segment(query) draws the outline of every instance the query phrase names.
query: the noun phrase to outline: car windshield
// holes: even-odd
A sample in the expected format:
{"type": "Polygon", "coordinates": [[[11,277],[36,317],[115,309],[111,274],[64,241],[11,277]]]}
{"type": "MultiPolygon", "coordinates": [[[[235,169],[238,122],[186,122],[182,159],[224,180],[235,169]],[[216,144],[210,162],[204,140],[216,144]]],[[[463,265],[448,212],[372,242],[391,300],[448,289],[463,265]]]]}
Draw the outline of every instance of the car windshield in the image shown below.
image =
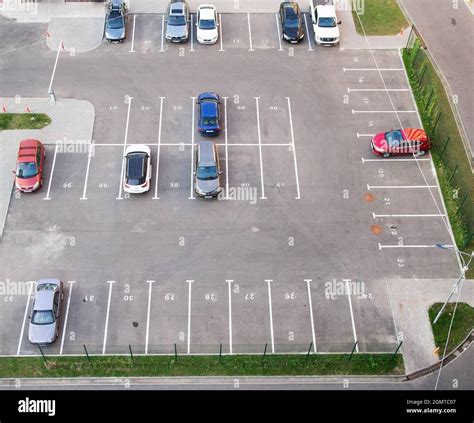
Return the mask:
{"type": "Polygon", "coordinates": [[[218,176],[217,166],[199,166],[197,170],[197,178],[201,180],[212,180],[217,178],[218,176]]]}
{"type": "Polygon", "coordinates": [[[107,21],[107,27],[111,29],[116,29],[123,28],[124,26],[123,17],[119,11],[111,11],[109,15],[107,21]]]}
{"type": "Polygon", "coordinates": [[[209,117],[203,116],[201,120],[201,124],[204,126],[213,126],[217,125],[217,119],[214,117],[209,117]]]}
{"type": "Polygon", "coordinates": [[[47,283],[43,283],[39,285],[38,284],[37,291],[55,291],[58,287],[58,285],[57,284],[47,283]]]}
{"type": "Polygon", "coordinates": [[[207,19],[203,20],[200,20],[199,24],[199,28],[202,29],[215,29],[216,25],[214,19],[207,19]]]}
{"type": "Polygon", "coordinates": [[[334,17],[321,17],[319,20],[318,25],[319,27],[328,28],[335,27],[337,26],[336,21],[334,17]]]}
{"type": "Polygon", "coordinates": [[[131,153],[127,155],[127,184],[132,185],[142,185],[145,181],[145,161],[147,156],[143,153],[131,153]]]}
{"type": "Polygon", "coordinates": [[[33,313],[31,321],[33,324],[42,325],[52,324],[55,321],[53,312],[50,310],[34,310],[33,313]]]}
{"type": "Polygon", "coordinates": [[[385,138],[390,147],[398,147],[401,143],[403,140],[402,132],[400,130],[396,130],[394,131],[390,131],[385,134],[385,138]]]}
{"type": "Polygon", "coordinates": [[[19,178],[24,179],[30,178],[36,176],[38,173],[38,171],[36,163],[32,162],[28,162],[24,163],[18,163],[16,172],[16,176],[19,178]]]}
{"type": "Polygon", "coordinates": [[[172,26],[182,26],[186,24],[186,20],[184,16],[182,15],[170,15],[168,18],[168,24],[172,26]]]}

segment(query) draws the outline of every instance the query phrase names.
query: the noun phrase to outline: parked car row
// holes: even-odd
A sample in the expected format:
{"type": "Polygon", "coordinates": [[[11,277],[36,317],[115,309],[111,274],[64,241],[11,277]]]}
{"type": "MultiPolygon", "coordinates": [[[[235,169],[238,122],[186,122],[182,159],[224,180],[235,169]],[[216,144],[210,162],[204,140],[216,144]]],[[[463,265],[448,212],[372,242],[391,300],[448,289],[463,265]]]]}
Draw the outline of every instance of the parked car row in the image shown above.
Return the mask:
{"type": "MultiPolygon", "coordinates": [[[[335,7],[331,5],[314,5],[314,0],[311,0],[309,10],[314,32],[314,39],[317,44],[324,45],[334,45],[339,43],[339,31],[338,26],[341,22],[337,20],[335,7]]],[[[165,38],[167,42],[178,43],[188,42],[191,33],[190,22],[190,10],[186,0],[172,0],[167,7],[165,22],[166,23],[165,38]]],[[[305,24],[301,10],[298,3],[294,1],[287,1],[280,4],[279,17],[282,39],[291,43],[297,43],[305,38],[305,24]]],[[[219,21],[216,7],[211,4],[203,4],[198,7],[196,13],[196,39],[201,44],[215,44],[219,37],[219,21]]],[[[126,36],[127,6],[123,0],[112,0],[108,3],[105,24],[105,38],[110,42],[123,42],[126,36]]]]}

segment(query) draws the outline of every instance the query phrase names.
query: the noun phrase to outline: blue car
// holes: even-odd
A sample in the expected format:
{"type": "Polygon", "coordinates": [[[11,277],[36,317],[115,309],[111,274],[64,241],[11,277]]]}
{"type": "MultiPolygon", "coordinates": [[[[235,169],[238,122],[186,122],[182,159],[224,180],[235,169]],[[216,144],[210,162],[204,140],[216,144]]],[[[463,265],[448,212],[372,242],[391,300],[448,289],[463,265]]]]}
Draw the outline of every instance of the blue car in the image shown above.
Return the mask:
{"type": "Polygon", "coordinates": [[[220,99],[218,94],[210,92],[206,92],[199,95],[198,100],[199,110],[198,129],[202,136],[218,136],[221,130],[220,121],[220,99]]]}

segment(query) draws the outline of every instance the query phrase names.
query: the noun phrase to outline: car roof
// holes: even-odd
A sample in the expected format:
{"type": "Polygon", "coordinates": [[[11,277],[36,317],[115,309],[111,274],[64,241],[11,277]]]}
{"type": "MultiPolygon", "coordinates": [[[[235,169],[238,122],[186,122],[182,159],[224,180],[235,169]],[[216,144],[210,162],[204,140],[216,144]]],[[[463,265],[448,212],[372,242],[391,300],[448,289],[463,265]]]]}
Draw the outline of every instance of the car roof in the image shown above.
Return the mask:
{"type": "Polygon", "coordinates": [[[185,4],[183,2],[179,1],[175,2],[170,3],[170,15],[183,15],[184,13],[185,4]]]}
{"type": "Polygon", "coordinates": [[[148,155],[144,152],[132,152],[127,155],[127,175],[132,177],[143,176],[145,175],[145,159],[148,155]]]}
{"type": "Polygon", "coordinates": [[[298,9],[298,3],[294,2],[285,2],[281,3],[281,5],[288,12],[294,11],[296,16],[296,13],[298,9]]]}
{"type": "Polygon", "coordinates": [[[39,144],[38,140],[31,139],[27,139],[20,142],[19,150],[17,160],[18,163],[32,162],[36,162],[36,150],[39,144]]]}
{"type": "Polygon", "coordinates": [[[201,115],[204,116],[209,117],[213,117],[217,115],[217,101],[212,99],[206,99],[205,101],[201,102],[201,115]]]}
{"type": "Polygon", "coordinates": [[[333,5],[318,5],[317,8],[318,16],[321,17],[336,17],[335,8],[333,5]]]}
{"type": "Polygon", "coordinates": [[[215,9],[214,7],[202,6],[201,6],[199,10],[200,10],[200,19],[215,19],[215,17],[214,13],[215,9]]]}
{"type": "Polygon", "coordinates": [[[39,280],[36,285],[36,292],[33,310],[51,310],[53,303],[54,295],[57,289],[43,290],[39,290],[40,286],[48,284],[55,285],[59,288],[60,281],[55,279],[45,279],[43,280],[39,280]]]}
{"type": "Polygon", "coordinates": [[[215,156],[214,142],[210,141],[200,141],[199,143],[198,141],[199,155],[199,164],[200,166],[204,166],[208,165],[212,166],[216,165],[215,156]]]}

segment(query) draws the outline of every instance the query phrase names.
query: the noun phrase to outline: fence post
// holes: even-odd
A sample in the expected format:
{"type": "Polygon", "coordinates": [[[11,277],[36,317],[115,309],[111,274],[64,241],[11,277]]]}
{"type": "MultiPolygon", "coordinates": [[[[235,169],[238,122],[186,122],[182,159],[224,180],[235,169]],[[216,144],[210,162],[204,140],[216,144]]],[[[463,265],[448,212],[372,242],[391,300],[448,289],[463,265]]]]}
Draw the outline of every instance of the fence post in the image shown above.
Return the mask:
{"type": "Polygon", "coordinates": [[[424,78],[427,69],[427,65],[426,61],[425,61],[421,71],[421,75],[418,81],[418,85],[421,86],[422,86],[422,82],[424,78]]]}
{"type": "Polygon", "coordinates": [[[449,143],[450,141],[450,137],[448,136],[442,150],[440,154],[440,159],[442,159],[449,143]]]}
{"type": "Polygon", "coordinates": [[[474,236],[474,232],[472,232],[468,237],[466,242],[464,244],[463,248],[467,247],[467,246],[473,238],[474,236]]]}
{"type": "Polygon", "coordinates": [[[130,355],[133,362],[134,358],[131,346],[129,343],[129,347],[130,355]]]}
{"type": "Polygon", "coordinates": [[[413,59],[412,60],[411,65],[414,70],[416,60],[418,56],[419,52],[421,48],[420,44],[418,43],[419,44],[415,44],[415,55],[413,59]]]}
{"type": "Polygon", "coordinates": [[[353,347],[349,358],[348,361],[351,361],[353,355],[356,348],[358,344],[358,341],[355,342],[353,347]]]}
{"type": "Polygon", "coordinates": [[[405,48],[407,49],[411,48],[409,47],[410,45],[412,40],[413,30],[413,24],[410,29],[409,37],[408,37],[406,46],[405,48]]]}
{"type": "Polygon", "coordinates": [[[457,216],[464,204],[468,196],[468,193],[466,193],[462,201],[455,214],[457,216]]]}
{"type": "Polygon", "coordinates": [[[438,113],[435,119],[435,121],[433,125],[432,132],[435,133],[440,120],[441,114],[441,112],[438,108],[438,113]]]}
{"type": "Polygon", "coordinates": [[[222,359],[222,343],[220,343],[220,347],[219,360],[221,363],[222,359]]]}
{"type": "Polygon", "coordinates": [[[425,105],[424,109],[425,113],[429,108],[434,92],[434,88],[432,87],[430,92],[428,100],[425,105]]]}
{"type": "Polygon", "coordinates": [[[313,342],[311,341],[310,345],[307,352],[306,359],[306,363],[308,360],[310,355],[311,349],[313,345],[313,342]]]}
{"type": "Polygon", "coordinates": [[[459,164],[456,164],[455,168],[450,177],[448,180],[448,184],[450,184],[456,173],[458,168],[459,164]]]}
{"type": "Polygon", "coordinates": [[[401,347],[403,343],[403,341],[400,341],[398,346],[392,357],[393,360],[401,347]]]}
{"type": "Polygon", "coordinates": [[[262,367],[265,363],[265,361],[267,349],[268,343],[265,344],[264,352],[262,360],[262,367]]]}
{"type": "Polygon", "coordinates": [[[47,360],[42,349],[40,345],[38,345],[38,347],[42,356],[43,359],[46,364],[47,362],[47,360]]]}
{"type": "Polygon", "coordinates": [[[178,361],[177,346],[175,342],[174,346],[175,360],[177,363],[178,361]]]}
{"type": "Polygon", "coordinates": [[[83,344],[83,347],[87,358],[90,364],[91,360],[89,356],[88,352],[86,348],[86,346],[87,345],[83,344]]]}

